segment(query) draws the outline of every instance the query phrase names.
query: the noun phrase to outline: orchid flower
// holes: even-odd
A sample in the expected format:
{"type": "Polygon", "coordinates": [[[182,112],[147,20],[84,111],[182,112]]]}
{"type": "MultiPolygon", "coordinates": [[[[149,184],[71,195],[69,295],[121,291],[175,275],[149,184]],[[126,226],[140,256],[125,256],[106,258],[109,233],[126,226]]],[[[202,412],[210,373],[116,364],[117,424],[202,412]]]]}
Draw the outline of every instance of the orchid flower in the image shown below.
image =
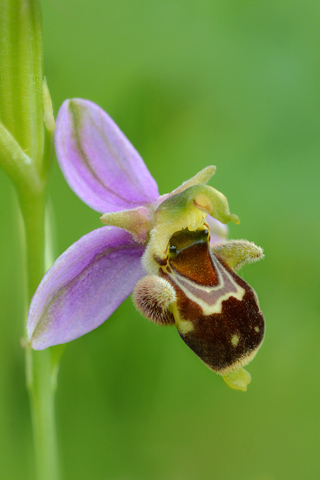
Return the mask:
{"type": "Polygon", "coordinates": [[[155,323],[166,325],[175,324],[180,336],[208,367],[223,376],[228,386],[245,391],[251,376],[242,367],[252,359],[262,342],[264,331],[264,322],[254,290],[233,271],[263,256],[261,248],[244,240],[226,241],[226,224],[231,221],[239,223],[238,217],[230,213],[226,196],[206,184],[215,172],[215,167],[207,167],[169,194],[160,196],[157,185],[138,153],[113,121],[100,107],[86,100],[75,99],[64,101],[57,118],[55,142],[58,161],[68,184],[80,199],[102,215],[101,220],[105,225],[83,236],[59,257],[43,278],[32,300],[28,318],[27,329],[31,347],[39,350],[75,339],[100,326],[132,292],[136,307],[142,314],[155,323]]]}

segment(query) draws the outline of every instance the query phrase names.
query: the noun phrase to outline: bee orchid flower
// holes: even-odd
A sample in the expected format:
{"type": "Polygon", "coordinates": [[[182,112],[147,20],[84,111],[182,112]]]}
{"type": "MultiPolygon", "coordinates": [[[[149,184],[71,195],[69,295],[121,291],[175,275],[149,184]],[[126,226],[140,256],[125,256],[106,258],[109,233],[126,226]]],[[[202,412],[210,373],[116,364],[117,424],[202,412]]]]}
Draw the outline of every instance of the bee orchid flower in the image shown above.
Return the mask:
{"type": "Polygon", "coordinates": [[[262,342],[264,331],[264,322],[254,290],[235,273],[236,269],[263,256],[261,248],[244,240],[226,241],[226,224],[231,221],[239,223],[238,217],[230,213],[226,196],[206,184],[215,172],[215,167],[207,167],[171,193],[160,196],[157,185],[140,156],[111,118],[98,106],[86,100],[76,99],[64,101],[57,118],[55,141],[57,157],[62,171],[71,189],[88,205],[101,214],[103,226],[87,234],[67,249],[56,261],[43,278],[31,302],[27,325],[29,340],[32,348],[40,350],[75,339],[100,326],[132,292],[135,305],[142,314],[155,323],[166,325],[176,324],[179,335],[209,368],[223,376],[227,384],[235,389],[246,390],[251,377],[242,367],[253,358],[262,342]]]}

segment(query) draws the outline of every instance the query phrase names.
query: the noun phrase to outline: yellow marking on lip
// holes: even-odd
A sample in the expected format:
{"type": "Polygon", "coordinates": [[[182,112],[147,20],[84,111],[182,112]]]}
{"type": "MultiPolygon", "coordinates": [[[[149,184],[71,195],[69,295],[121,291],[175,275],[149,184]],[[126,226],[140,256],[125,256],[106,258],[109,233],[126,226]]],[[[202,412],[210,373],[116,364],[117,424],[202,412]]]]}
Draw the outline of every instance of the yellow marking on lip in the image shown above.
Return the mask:
{"type": "Polygon", "coordinates": [[[238,345],[239,341],[239,336],[236,334],[231,337],[231,342],[234,347],[236,347],[238,345]]]}
{"type": "Polygon", "coordinates": [[[221,313],[222,309],[222,302],[228,300],[231,296],[241,301],[245,294],[245,290],[239,285],[236,282],[226,269],[213,256],[212,260],[216,271],[218,275],[218,284],[215,286],[204,286],[196,285],[197,290],[208,293],[223,290],[225,284],[225,280],[228,280],[234,287],[236,291],[227,291],[221,294],[213,305],[210,305],[196,295],[189,291],[185,285],[195,286],[195,283],[187,278],[176,273],[172,274],[166,272],[169,277],[183,292],[189,299],[201,307],[204,314],[208,316],[217,313],[221,313]],[[224,273],[225,279],[223,276],[224,273]]]}
{"type": "Polygon", "coordinates": [[[242,368],[239,368],[241,369],[228,373],[227,375],[223,375],[223,378],[227,385],[231,388],[237,390],[245,391],[247,390],[247,386],[251,381],[251,376],[249,372],[242,368]]]}
{"type": "Polygon", "coordinates": [[[179,314],[178,309],[176,304],[172,304],[171,310],[173,314],[177,328],[182,335],[186,334],[194,330],[194,326],[192,322],[188,320],[183,319],[179,314]]]}

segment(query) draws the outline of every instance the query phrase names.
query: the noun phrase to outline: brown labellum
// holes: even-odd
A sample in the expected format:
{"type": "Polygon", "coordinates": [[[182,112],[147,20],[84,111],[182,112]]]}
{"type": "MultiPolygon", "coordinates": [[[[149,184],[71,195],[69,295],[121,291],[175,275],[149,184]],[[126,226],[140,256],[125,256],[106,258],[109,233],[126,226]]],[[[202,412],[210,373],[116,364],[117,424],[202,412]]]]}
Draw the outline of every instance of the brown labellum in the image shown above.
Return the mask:
{"type": "Polygon", "coordinates": [[[184,230],[172,236],[170,243],[167,267],[160,268],[160,275],[172,285],[178,298],[173,310],[176,323],[180,336],[189,347],[213,370],[224,375],[248,363],[254,356],[262,342],[264,334],[264,320],[258,304],[256,295],[253,289],[243,280],[225,263],[210,251],[208,230],[198,230],[194,232],[184,230]]]}
{"type": "Polygon", "coordinates": [[[200,358],[209,368],[224,376],[241,368],[253,358],[262,342],[265,328],[257,297],[253,289],[231,269],[237,266],[251,262],[263,256],[262,249],[251,243],[242,240],[229,242],[213,248],[219,255],[214,254],[209,244],[209,231],[205,228],[194,231],[184,229],[174,234],[170,239],[166,260],[153,257],[159,266],[159,275],[149,275],[139,281],[134,291],[134,302],[141,313],[155,323],[166,325],[175,323],[182,339],[200,358]]]}

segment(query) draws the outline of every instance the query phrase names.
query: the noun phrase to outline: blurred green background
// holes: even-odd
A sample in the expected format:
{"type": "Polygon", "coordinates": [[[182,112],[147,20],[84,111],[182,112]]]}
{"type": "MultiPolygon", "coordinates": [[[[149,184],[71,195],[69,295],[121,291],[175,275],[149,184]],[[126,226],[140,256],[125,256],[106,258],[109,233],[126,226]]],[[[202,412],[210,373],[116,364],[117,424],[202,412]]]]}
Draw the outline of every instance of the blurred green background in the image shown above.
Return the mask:
{"type": "MultiPolygon", "coordinates": [[[[56,110],[65,98],[84,97],[101,105],[116,121],[141,154],[163,193],[167,193],[210,163],[218,166],[211,184],[227,196],[232,211],[241,217],[241,226],[230,225],[230,238],[245,238],[265,247],[264,261],[244,268],[241,275],[257,290],[267,324],[265,343],[249,368],[253,380],[246,393],[232,391],[193,354],[179,338],[175,329],[154,326],[136,313],[129,298],[102,327],[69,345],[62,360],[57,395],[58,434],[66,480],[207,480],[285,480],[320,478],[319,437],[320,406],[319,355],[320,326],[319,259],[320,228],[318,206],[319,202],[320,8],[319,1],[183,0],[157,2],[142,0],[43,0],[46,75],[56,110]]],[[[19,222],[12,188],[4,173],[0,172],[1,271],[0,290],[1,318],[0,351],[0,477],[6,480],[33,480],[32,442],[28,400],[24,384],[24,357],[18,341],[22,334],[23,304],[23,268],[19,244],[19,222]]],[[[84,234],[100,225],[99,216],[72,194],[55,163],[50,182],[50,200],[54,210],[57,255],[84,234]]]]}

